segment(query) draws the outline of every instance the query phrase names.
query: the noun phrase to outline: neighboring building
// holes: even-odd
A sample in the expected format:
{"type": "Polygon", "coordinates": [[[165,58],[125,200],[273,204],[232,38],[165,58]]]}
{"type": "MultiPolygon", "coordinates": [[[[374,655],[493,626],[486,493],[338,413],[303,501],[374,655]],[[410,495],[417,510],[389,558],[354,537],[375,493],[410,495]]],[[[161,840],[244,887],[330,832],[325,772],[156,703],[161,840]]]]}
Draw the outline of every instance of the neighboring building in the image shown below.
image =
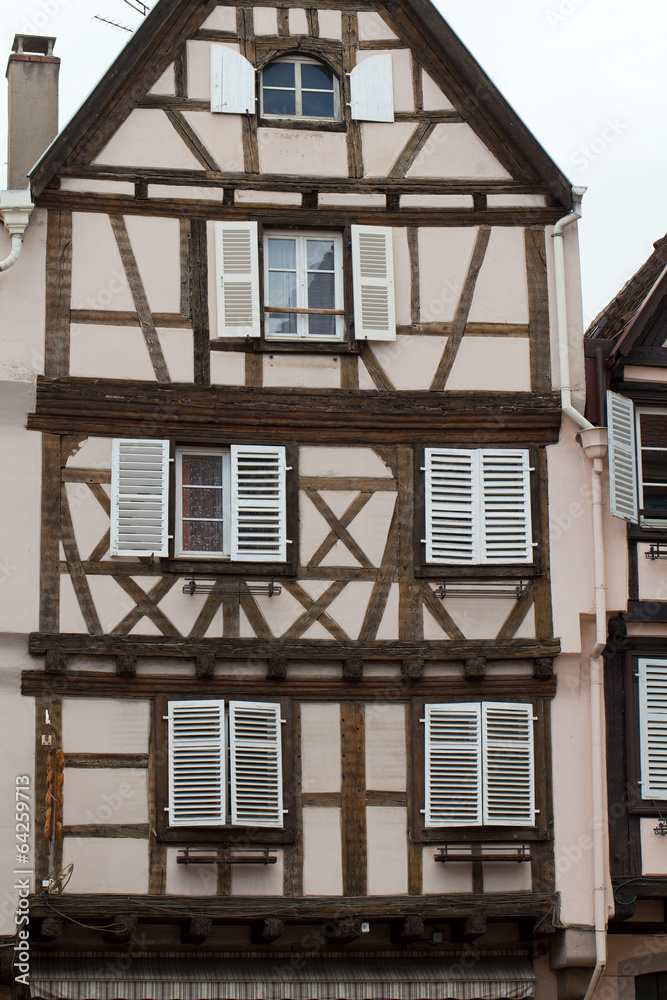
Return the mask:
{"type": "MultiPolygon", "coordinates": [[[[594,810],[597,735],[589,723],[588,658],[595,644],[587,459],[560,408],[556,303],[567,300],[575,404],[584,404],[577,226],[564,230],[565,278],[555,269],[550,227],[573,210],[573,189],[428,2],[263,4],[160,0],[109,72],[29,175],[35,208],[20,259],[1,277],[6,464],[4,480],[3,731],[13,733],[5,762],[6,802],[29,781],[33,796],[30,988],[32,997],[427,998],[582,998],[594,973],[602,880],[592,874],[603,830],[594,810]]],[[[6,873],[3,933],[12,944],[17,875],[6,873]]],[[[23,68],[53,57],[40,39],[18,39],[23,68]]],[[[2,856],[19,858],[12,813],[2,831],[2,856]]],[[[12,950],[2,950],[6,986],[12,950]]]]}
{"type": "Polygon", "coordinates": [[[609,926],[608,995],[645,1000],[663,988],[667,975],[664,905],[667,898],[667,626],[667,579],[663,561],[667,556],[667,292],[667,236],[656,243],[653,254],[596,319],[587,332],[587,412],[592,421],[609,424],[610,517],[606,526],[610,598],[609,607],[620,613],[610,620],[605,669],[610,872],[614,891],[615,912],[609,926]]]}

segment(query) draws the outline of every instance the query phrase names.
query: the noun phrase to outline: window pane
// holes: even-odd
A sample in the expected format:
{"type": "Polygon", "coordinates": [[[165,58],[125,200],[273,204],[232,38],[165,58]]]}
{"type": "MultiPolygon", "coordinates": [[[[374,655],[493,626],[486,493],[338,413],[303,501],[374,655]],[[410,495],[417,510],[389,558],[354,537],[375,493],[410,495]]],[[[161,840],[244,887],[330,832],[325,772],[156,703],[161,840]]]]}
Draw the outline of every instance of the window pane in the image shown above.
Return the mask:
{"type": "Polygon", "coordinates": [[[308,274],[308,308],[331,309],[335,308],[334,289],[334,274],[325,272],[321,273],[308,274]]]}
{"type": "Polygon", "coordinates": [[[301,69],[301,74],[302,88],[307,89],[326,90],[333,91],[333,74],[330,70],[323,66],[318,65],[302,64],[301,69]]]}
{"type": "Polygon", "coordinates": [[[272,306],[285,307],[297,307],[296,294],[296,274],[292,272],[271,271],[269,274],[269,289],[268,304],[272,306]]]}
{"type": "Polygon", "coordinates": [[[185,487],[182,492],[183,516],[193,518],[205,518],[209,519],[222,518],[223,507],[222,502],[222,490],[213,488],[201,488],[185,487]]]}
{"type": "Polygon", "coordinates": [[[263,93],[263,110],[264,114],[282,115],[294,115],[296,108],[294,91],[280,90],[273,90],[265,87],[263,93]]]}
{"type": "Polygon", "coordinates": [[[268,242],[269,260],[269,267],[284,270],[294,270],[296,267],[296,241],[288,239],[279,239],[269,238],[268,242]]]}
{"type": "Polygon", "coordinates": [[[660,446],[667,447],[667,414],[661,413],[642,413],[640,416],[640,429],[642,446],[660,446]]]}
{"type": "MultiPolygon", "coordinates": [[[[302,114],[305,116],[321,118],[334,118],[334,97],[332,92],[328,93],[320,93],[304,90],[302,94],[302,114]]],[[[266,110],[266,99],[265,101],[265,112],[266,110]]]]}
{"type": "Polygon", "coordinates": [[[183,454],[182,459],[182,481],[184,485],[191,485],[222,486],[222,457],[213,455],[209,456],[183,454]]]}
{"type": "Polygon", "coordinates": [[[297,329],[297,318],[296,314],[269,314],[269,335],[296,335],[297,329]]]}
{"type": "Polygon", "coordinates": [[[295,68],[294,63],[284,62],[275,62],[263,70],[263,82],[265,87],[285,87],[294,89],[295,85],[295,68]]]}
{"type": "Polygon", "coordinates": [[[336,337],[336,329],[335,324],[336,320],[336,316],[318,315],[309,315],[308,331],[309,336],[318,337],[336,337]]]}
{"type": "Polygon", "coordinates": [[[323,240],[307,240],[307,266],[309,271],[324,270],[333,271],[334,267],[334,245],[333,241],[323,240]]]}
{"type": "Polygon", "coordinates": [[[190,521],[184,520],[182,525],[183,541],[183,550],[187,552],[221,552],[223,548],[222,522],[190,521]]]}

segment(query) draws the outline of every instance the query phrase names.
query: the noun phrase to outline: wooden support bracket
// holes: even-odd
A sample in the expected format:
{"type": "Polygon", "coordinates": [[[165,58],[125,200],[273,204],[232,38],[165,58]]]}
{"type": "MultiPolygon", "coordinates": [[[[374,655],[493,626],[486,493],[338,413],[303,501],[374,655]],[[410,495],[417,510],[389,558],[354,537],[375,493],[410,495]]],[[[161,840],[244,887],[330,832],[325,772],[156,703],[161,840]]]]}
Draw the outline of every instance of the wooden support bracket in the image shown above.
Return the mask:
{"type": "Polygon", "coordinates": [[[351,681],[358,681],[362,679],[363,675],[363,659],[359,655],[346,658],[343,662],[343,670],[342,675],[344,680],[351,681]]]}
{"type": "Polygon", "coordinates": [[[333,921],[324,925],[323,930],[324,935],[329,943],[343,944],[351,942],[357,939],[361,936],[361,922],[360,918],[354,917],[346,917],[337,921],[333,921]]]}
{"type": "Polygon", "coordinates": [[[275,656],[269,658],[267,662],[267,680],[285,680],[287,673],[287,661],[285,657],[281,656],[275,656]]]}
{"type": "Polygon", "coordinates": [[[533,677],[537,679],[548,679],[554,676],[553,658],[543,657],[535,658],[533,662],[533,677]]]}
{"type": "Polygon", "coordinates": [[[473,912],[468,917],[463,920],[454,922],[452,926],[452,940],[456,942],[472,942],[483,936],[486,931],[486,916],[478,912],[473,912]]]}
{"type": "Polygon", "coordinates": [[[260,922],[252,924],[251,929],[251,942],[254,944],[270,944],[277,940],[282,934],[284,927],[284,921],[277,917],[270,917],[260,922]]]}
{"type": "Polygon", "coordinates": [[[203,916],[192,916],[186,923],[181,925],[181,943],[200,945],[204,943],[211,931],[213,924],[211,919],[203,916]]]}
{"type": "Polygon", "coordinates": [[[51,942],[58,938],[62,932],[64,925],[64,919],[57,917],[47,917],[37,922],[37,927],[35,935],[36,939],[41,942],[51,942]]]}
{"type": "Polygon", "coordinates": [[[410,680],[420,680],[423,678],[424,664],[424,658],[411,658],[409,659],[404,659],[401,664],[401,677],[410,680]]]}
{"type": "Polygon", "coordinates": [[[471,681],[478,681],[484,679],[486,672],[486,659],[483,657],[476,657],[465,661],[464,666],[464,679],[471,681]]]}
{"type": "Polygon", "coordinates": [[[135,677],[137,668],[137,657],[133,655],[118,655],[116,658],[116,672],[118,676],[127,677],[135,677]]]}
{"type": "Polygon", "coordinates": [[[206,653],[195,658],[195,674],[198,679],[203,680],[209,680],[213,679],[215,666],[215,657],[214,653],[206,653]]]}
{"type": "Polygon", "coordinates": [[[104,941],[107,943],[119,944],[128,943],[136,932],[137,918],[137,914],[121,914],[114,918],[109,918],[106,922],[110,924],[114,922],[117,926],[117,930],[107,930],[104,934],[104,941]]]}
{"type": "Polygon", "coordinates": [[[391,940],[395,943],[408,943],[426,939],[425,924],[423,916],[419,914],[412,914],[402,920],[393,923],[391,929],[391,940]]]}

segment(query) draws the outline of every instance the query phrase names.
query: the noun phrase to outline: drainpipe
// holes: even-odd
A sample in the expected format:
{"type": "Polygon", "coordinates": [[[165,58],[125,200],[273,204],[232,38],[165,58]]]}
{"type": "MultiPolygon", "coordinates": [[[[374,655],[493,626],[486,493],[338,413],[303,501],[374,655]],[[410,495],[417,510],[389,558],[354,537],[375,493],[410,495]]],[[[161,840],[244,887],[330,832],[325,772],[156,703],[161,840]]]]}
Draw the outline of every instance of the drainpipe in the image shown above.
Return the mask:
{"type": "Polygon", "coordinates": [[[24,234],[29,222],[34,206],[32,202],[29,190],[0,191],[0,214],[5,228],[12,238],[12,248],[10,253],[4,260],[0,261],[0,272],[9,269],[18,259],[22,249],[24,234]]]}
{"type": "Polygon", "coordinates": [[[573,210],[555,224],[553,233],[561,402],[562,411],[579,426],[582,446],[587,456],[593,460],[591,475],[592,496],[596,639],[589,661],[591,748],[592,810],[593,824],[594,916],[596,963],[584,999],[592,999],[606,965],[607,944],[606,940],[605,825],[602,818],[605,814],[604,791],[603,667],[602,652],[606,643],[606,577],[603,527],[602,476],[607,445],[607,427],[595,427],[573,407],[571,397],[564,248],[564,229],[581,218],[581,203],[586,187],[573,187],[573,210]]]}
{"type": "Polygon", "coordinates": [[[587,187],[574,187],[572,191],[573,195],[573,210],[557,222],[552,235],[553,241],[557,322],[559,354],[561,406],[564,413],[574,420],[580,428],[587,429],[594,426],[571,405],[571,394],[566,293],[565,276],[564,229],[581,218],[581,202],[587,187]]]}

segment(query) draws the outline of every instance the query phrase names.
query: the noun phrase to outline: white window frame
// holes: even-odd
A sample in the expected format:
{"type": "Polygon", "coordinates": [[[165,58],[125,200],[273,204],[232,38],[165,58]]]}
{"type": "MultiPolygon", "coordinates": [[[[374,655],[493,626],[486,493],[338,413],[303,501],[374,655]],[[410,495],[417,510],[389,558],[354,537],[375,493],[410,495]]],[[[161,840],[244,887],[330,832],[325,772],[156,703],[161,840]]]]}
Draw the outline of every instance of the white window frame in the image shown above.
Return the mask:
{"type": "MultiPolygon", "coordinates": [[[[657,407],[635,407],[635,444],[637,479],[638,499],[640,511],[645,509],[642,453],[641,420],[641,415],[656,415],[660,414],[667,417],[667,410],[657,407]]],[[[667,530],[667,518],[652,518],[640,514],[639,522],[641,526],[657,529],[667,530]]]]}
{"type": "MultiPolygon", "coordinates": [[[[273,59],[261,72],[260,83],[260,116],[270,120],[279,120],[283,119],[319,122],[339,122],[341,118],[340,91],[340,84],[337,74],[327,63],[312,57],[297,55],[293,54],[273,59]],[[312,116],[304,115],[301,110],[302,100],[301,68],[303,64],[321,66],[333,74],[333,92],[334,114],[330,117],[312,116]],[[264,112],[264,71],[277,63],[290,64],[295,65],[295,114],[276,114],[264,112]]],[[[292,88],[269,87],[266,89],[277,89],[292,92],[292,88]]],[[[330,91],[319,91],[307,87],[306,91],[330,93],[330,91]]]]}
{"type": "Polygon", "coordinates": [[[199,559],[207,559],[230,558],[231,552],[231,523],[232,519],[231,496],[231,457],[229,448],[212,448],[179,446],[176,450],[176,459],[175,536],[174,558],[184,557],[199,559]],[[183,455],[219,456],[222,460],[223,519],[223,549],[219,551],[193,551],[184,549],[183,544],[182,461],[183,455]]]}
{"type": "Polygon", "coordinates": [[[307,241],[320,239],[334,241],[334,309],[344,311],[343,235],[337,232],[325,231],[307,231],[301,232],[273,230],[265,230],[263,242],[264,270],[264,334],[267,342],[301,342],[336,343],[345,339],[345,315],[335,315],[335,335],[331,337],[309,335],[308,330],[308,313],[297,313],[297,334],[275,334],[269,333],[269,315],[272,311],[268,301],[269,297],[269,259],[268,244],[270,239],[289,239],[296,240],[296,282],[297,300],[296,309],[308,309],[307,262],[307,241]]]}
{"type": "MultiPolygon", "coordinates": [[[[454,828],[507,826],[533,829],[537,826],[535,759],[534,708],[531,702],[485,702],[433,703],[424,705],[424,776],[425,800],[423,812],[425,830],[454,828]],[[452,753],[464,753],[463,768],[476,758],[477,773],[476,786],[468,784],[467,808],[469,813],[473,794],[476,800],[476,817],[473,821],[469,815],[451,819],[447,822],[436,822],[432,815],[431,788],[436,784],[430,765],[432,755],[436,763],[447,745],[452,753]],[[528,787],[521,789],[529,801],[522,820],[510,815],[512,799],[516,799],[516,792],[503,790],[499,802],[510,804],[510,808],[505,815],[492,800],[498,791],[491,779],[494,768],[498,768],[498,756],[514,750],[516,755],[512,763],[513,772],[521,771],[528,759],[528,787]],[[494,741],[489,734],[489,716],[493,711],[516,710],[530,723],[527,740],[513,740],[509,737],[494,741]],[[453,737],[440,743],[431,741],[431,720],[441,709],[453,718],[458,714],[469,724],[472,718],[476,720],[476,736],[471,740],[469,730],[462,741],[461,730],[457,725],[453,737]]],[[[460,767],[461,763],[454,758],[447,766],[454,775],[460,767]]]]}
{"type": "MultiPolygon", "coordinates": [[[[283,764],[282,709],[279,701],[263,702],[216,699],[167,699],[167,721],[168,799],[165,810],[169,817],[169,829],[194,827],[215,828],[240,826],[270,829],[284,829],[284,805],[283,764]],[[174,755],[176,744],[173,737],[173,708],[207,708],[219,714],[223,729],[217,739],[200,739],[194,735],[186,748],[193,754],[188,768],[194,768],[198,753],[203,754],[205,762],[214,768],[218,760],[220,765],[219,809],[217,819],[190,817],[187,821],[179,822],[175,819],[174,755]],[[274,791],[276,799],[274,818],[258,819],[257,813],[251,822],[236,818],[242,811],[252,809],[247,800],[247,790],[243,786],[243,778],[237,773],[237,769],[247,767],[248,751],[252,769],[261,773],[266,770],[267,762],[255,762],[267,749],[277,769],[274,791]],[[275,741],[241,739],[232,735],[232,717],[241,712],[259,710],[264,714],[272,716],[277,726],[277,737],[275,741]],[[236,758],[246,750],[246,759],[236,763],[236,758]]],[[[188,777],[185,794],[197,802],[197,789],[192,789],[192,778],[188,777]]],[[[266,796],[258,795],[258,800],[265,808],[266,796]]]]}

